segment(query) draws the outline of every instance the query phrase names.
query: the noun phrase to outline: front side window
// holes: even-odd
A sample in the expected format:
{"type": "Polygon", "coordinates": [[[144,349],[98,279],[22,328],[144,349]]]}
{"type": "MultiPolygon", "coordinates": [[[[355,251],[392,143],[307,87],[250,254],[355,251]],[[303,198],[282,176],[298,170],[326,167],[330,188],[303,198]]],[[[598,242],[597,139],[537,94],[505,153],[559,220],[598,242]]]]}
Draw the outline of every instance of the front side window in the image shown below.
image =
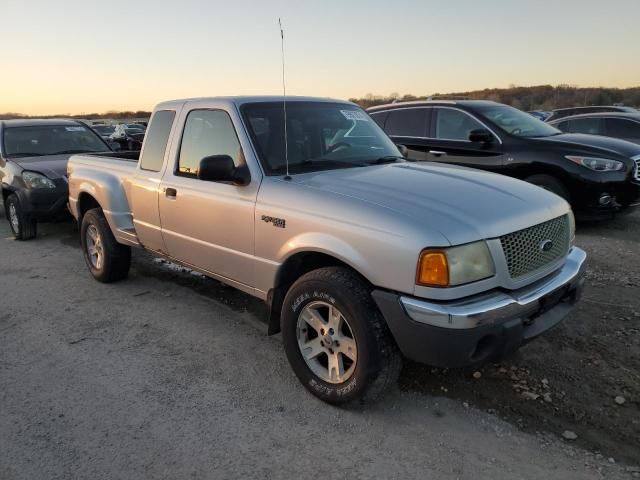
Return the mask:
{"type": "Polygon", "coordinates": [[[435,122],[435,138],[443,140],[447,140],[468,141],[470,132],[474,130],[485,128],[479,122],[463,111],[455,109],[443,108],[437,108],[435,122]]]}
{"type": "Polygon", "coordinates": [[[244,164],[243,154],[233,125],[228,113],[221,110],[193,110],[188,114],[185,124],[180,151],[177,171],[178,175],[197,177],[201,160],[207,157],[217,155],[229,155],[237,166],[244,164]]]}
{"type": "Polygon", "coordinates": [[[519,137],[531,138],[538,137],[545,137],[562,134],[562,132],[554,127],[522,111],[510,106],[498,104],[487,104],[483,105],[473,106],[475,111],[488,120],[507,133],[519,137]]]}
{"type": "Polygon", "coordinates": [[[271,102],[249,103],[242,106],[241,111],[260,160],[266,173],[271,176],[286,173],[286,159],[288,159],[290,173],[295,173],[364,166],[387,159],[391,161],[400,156],[398,149],[373,120],[361,108],[347,104],[335,104],[327,102],[303,102],[294,101],[286,103],[286,148],[285,143],[284,111],[282,102],[271,102]]]}
{"type": "Polygon", "coordinates": [[[144,150],[140,159],[140,168],[144,170],[159,172],[162,167],[166,148],[175,116],[175,111],[168,111],[160,111],[156,112],[151,123],[145,139],[144,150]]]}
{"type": "Polygon", "coordinates": [[[6,157],[27,157],[75,153],[104,152],[110,150],[100,136],[88,127],[79,125],[42,125],[38,126],[6,127],[3,131],[3,144],[6,157]]]}
{"type": "Polygon", "coordinates": [[[614,137],[629,139],[640,139],[640,122],[629,120],[613,118],[606,119],[607,134],[614,137]]]}
{"type": "Polygon", "coordinates": [[[579,119],[569,120],[569,131],[573,133],[577,133],[597,135],[604,135],[604,120],[600,118],[583,118],[579,119]]]}
{"type": "Polygon", "coordinates": [[[426,137],[427,116],[430,110],[426,108],[408,108],[392,110],[389,114],[386,123],[385,131],[391,136],[408,137],[426,137]]]}

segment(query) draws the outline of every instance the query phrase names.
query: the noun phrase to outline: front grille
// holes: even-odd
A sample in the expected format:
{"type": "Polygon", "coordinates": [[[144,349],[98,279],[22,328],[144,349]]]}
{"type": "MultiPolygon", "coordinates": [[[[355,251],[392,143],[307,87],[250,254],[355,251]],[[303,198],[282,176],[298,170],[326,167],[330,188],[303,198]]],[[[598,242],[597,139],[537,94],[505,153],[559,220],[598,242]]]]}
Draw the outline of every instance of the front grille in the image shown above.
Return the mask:
{"type": "Polygon", "coordinates": [[[510,275],[514,279],[533,273],[558,260],[568,254],[569,244],[569,222],[567,214],[549,221],[515,232],[502,236],[500,239],[510,275]],[[550,249],[547,241],[551,241],[550,249]],[[548,248],[543,250],[543,244],[548,248]]]}
{"type": "Polygon", "coordinates": [[[633,157],[633,159],[635,162],[635,169],[634,176],[635,180],[640,181],[640,156],[635,156],[637,157],[633,157]]]}

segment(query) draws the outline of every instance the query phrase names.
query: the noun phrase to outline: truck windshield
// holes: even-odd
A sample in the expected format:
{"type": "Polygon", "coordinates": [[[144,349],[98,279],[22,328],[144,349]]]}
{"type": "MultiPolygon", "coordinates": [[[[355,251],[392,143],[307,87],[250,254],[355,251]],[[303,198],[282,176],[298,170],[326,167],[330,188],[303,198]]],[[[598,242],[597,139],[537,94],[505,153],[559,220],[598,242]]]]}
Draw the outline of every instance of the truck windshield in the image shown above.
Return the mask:
{"type": "Polygon", "coordinates": [[[110,150],[104,141],[94,132],[87,127],[79,125],[42,125],[40,126],[8,127],[3,130],[3,143],[5,156],[9,158],[33,156],[40,156],[71,153],[102,152],[110,150]]]}
{"type": "Polygon", "coordinates": [[[503,105],[475,106],[475,110],[509,134],[520,137],[544,137],[561,134],[561,131],[527,113],[510,106],[503,105]]]}
{"type": "Polygon", "coordinates": [[[286,173],[285,156],[286,148],[290,173],[304,173],[314,171],[364,166],[399,159],[401,154],[393,143],[371,118],[362,110],[354,105],[333,103],[289,101],[286,105],[287,125],[286,132],[287,141],[285,149],[285,135],[283,102],[248,103],[241,108],[245,123],[249,130],[261,162],[267,174],[274,175],[286,173]]]}

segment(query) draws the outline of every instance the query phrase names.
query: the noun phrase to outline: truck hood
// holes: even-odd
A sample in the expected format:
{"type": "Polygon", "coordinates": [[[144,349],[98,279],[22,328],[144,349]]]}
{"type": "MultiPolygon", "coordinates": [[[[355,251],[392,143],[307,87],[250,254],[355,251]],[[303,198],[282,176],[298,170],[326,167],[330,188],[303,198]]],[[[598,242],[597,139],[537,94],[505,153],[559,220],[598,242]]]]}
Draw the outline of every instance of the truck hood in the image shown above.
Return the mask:
{"type": "Polygon", "coordinates": [[[566,134],[556,135],[548,137],[537,138],[531,139],[541,143],[564,147],[568,150],[589,151],[593,153],[620,155],[629,158],[640,155],[640,145],[620,139],[596,135],[580,134],[574,134],[568,133],[566,134]]]}
{"type": "Polygon", "coordinates": [[[53,180],[66,176],[66,169],[68,160],[72,154],[62,154],[60,155],[53,155],[28,157],[11,158],[10,161],[18,165],[23,169],[40,173],[53,180]]]}
{"type": "MultiPolygon", "coordinates": [[[[509,177],[467,168],[430,162],[418,163],[401,163],[369,167],[343,169],[294,176],[294,180],[307,187],[365,202],[375,209],[391,210],[394,216],[403,217],[420,227],[437,231],[453,245],[463,244],[482,239],[494,238],[541,223],[567,213],[571,209],[563,199],[543,189],[509,177]]],[[[334,212],[337,217],[341,212],[334,212]]]]}

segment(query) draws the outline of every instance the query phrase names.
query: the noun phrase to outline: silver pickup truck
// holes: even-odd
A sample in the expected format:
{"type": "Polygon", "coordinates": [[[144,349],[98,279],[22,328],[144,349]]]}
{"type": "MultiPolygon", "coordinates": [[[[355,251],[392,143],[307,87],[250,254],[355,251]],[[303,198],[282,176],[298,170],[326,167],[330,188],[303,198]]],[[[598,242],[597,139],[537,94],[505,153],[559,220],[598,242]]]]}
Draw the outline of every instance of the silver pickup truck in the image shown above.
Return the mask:
{"type": "Polygon", "coordinates": [[[575,221],[566,201],[538,187],[507,177],[451,165],[406,162],[396,147],[364,111],[350,102],[320,99],[270,97],[180,99],[156,106],[138,161],[137,154],[75,155],[68,161],[69,208],[79,223],[85,260],[92,275],[101,282],[119,281],[128,275],[132,247],[140,247],[240,289],[267,302],[270,308],[269,333],[282,332],[284,347],[291,366],[304,386],[319,398],[336,404],[374,396],[396,381],[403,357],[440,367],[465,367],[500,358],[558,324],[572,310],[582,291],[585,253],[573,245],[575,221]]]}

